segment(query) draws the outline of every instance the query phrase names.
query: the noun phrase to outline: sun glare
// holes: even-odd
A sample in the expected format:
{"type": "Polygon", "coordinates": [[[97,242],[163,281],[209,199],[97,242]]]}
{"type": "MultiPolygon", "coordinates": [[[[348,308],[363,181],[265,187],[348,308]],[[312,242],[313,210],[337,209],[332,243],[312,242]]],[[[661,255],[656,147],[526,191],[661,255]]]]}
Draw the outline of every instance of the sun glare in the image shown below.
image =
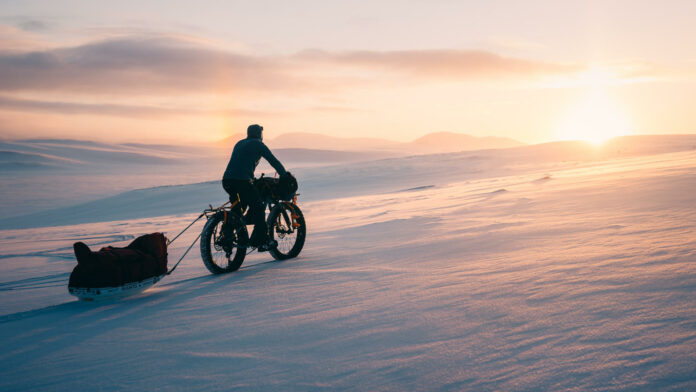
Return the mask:
{"type": "Polygon", "coordinates": [[[600,144],[611,138],[631,133],[631,123],[625,111],[617,101],[608,94],[606,87],[611,81],[611,75],[602,71],[592,70],[581,78],[583,84],[589,87],[589,91],[576,102],[565,115],[557,131],[559,140],[583,140],[595,144],[600,144]]]}

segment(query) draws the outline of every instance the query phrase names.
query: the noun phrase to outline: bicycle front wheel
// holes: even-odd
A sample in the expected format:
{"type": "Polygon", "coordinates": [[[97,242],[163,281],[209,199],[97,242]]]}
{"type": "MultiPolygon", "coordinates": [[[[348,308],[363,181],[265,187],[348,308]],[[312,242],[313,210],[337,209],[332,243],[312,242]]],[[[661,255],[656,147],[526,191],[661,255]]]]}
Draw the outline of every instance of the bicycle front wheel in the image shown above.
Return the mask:
{"type": "Polygon", "coordinates": [[[246,246],[248,243],[248,234],[238,215],[234,213],[228,212],[227,217],[228,221],[224,230],[223,227],[225,213],[221,211],[209,218],[204,227],[202,232],[200,246],[202,259],[204,264],[209,271],[214,274],[219,274],[238,270],[242,264],[246,255],[246,246]]]}
{"type": "Polygon", "coordinates": [[[298,206],[293,203],[278,203],[271,211],[268,218],[268,225],[271,238],[278,242],[278,247],[268,250],[276,260],[282,260],[297,257],[301,251],[304,245],[306,236],[306,223],[302,212],[298,206]]]}

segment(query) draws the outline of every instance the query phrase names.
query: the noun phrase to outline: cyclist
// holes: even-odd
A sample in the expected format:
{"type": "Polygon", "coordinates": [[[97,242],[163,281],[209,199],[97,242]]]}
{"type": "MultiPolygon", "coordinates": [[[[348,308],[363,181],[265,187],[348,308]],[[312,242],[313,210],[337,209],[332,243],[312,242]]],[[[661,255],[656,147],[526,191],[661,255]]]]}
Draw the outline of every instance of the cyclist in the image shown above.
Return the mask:
{"type": "Polygon", "coordinates": [[[250,246],[257,247],[257,251],[262,252],[277,245],[275,241],[269,238],[267,225],[265,219],[265,204],[253,182],[255,169],[259,162],[261,157],[265,158],[281,177],[288,174],[283,166],[263,142],[263,127],[257,124],[252,124],[247,129],[247,138],[240,141],[235,145],[229,162],[223,176],[222,185],[224,189],[229,195],[232,202],[236,201],[238,194],[243,208],[249,207],[248,216],[255,226],[250,239],[250,246]]]}

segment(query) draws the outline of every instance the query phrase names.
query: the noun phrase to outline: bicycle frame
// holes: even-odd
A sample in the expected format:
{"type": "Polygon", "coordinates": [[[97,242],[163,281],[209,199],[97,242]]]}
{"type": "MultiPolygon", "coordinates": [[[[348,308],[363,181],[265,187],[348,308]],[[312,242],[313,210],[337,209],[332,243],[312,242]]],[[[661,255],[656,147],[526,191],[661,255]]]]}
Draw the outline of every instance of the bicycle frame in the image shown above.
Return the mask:
{"type": "MultiPolygon", "coordinates": [[[[204,263],[210,272],[215,274],[236,271],[241,265],[246,255],[257,250],[255,246],[249,246],[250,238],[246,220],[239,195],[217,207],[210,206],[202,212],[201,217],[206,216],[207,221],[201,234],[201,254],[204,263]],[[222,258],[223,252],[227,262],[222,258]]],[[[297,204],[297,194],[291,200],[279,199],[264,193],[264,217],[268,225],[270,239],[277,237],[282,247],[275,247],[267,249],[276,260],[282,260],[297,257],[303,246],[306,233],[302,211],[297,204]],[[265,212],[270,209],[269,215],[265,212]]]]}
{"type": "MultiPolygon", "coordinates": [[[[207,219],[219,212],[224,212],[224,218],[223,222],[227,223],[228,214],[233,212],[234,207],[241,203],[238,194],[235,202],[228,201],[218,207],[214,207],[210,204],[208,209],[204,210],[203,213],[207,219]]],[[[300,194],[294,194],[292,201],[285,201],[273,200],[267,197],[264,201],[264,215],[266,210],[271,210],[280,204],[288,204],[292,206],[297,206],[297,198],[300,194]]],[[[294,229],[299,227],[301,225],[295,220],[299,217],[292,212],[288,218],[283,210],[283,216],[290,227],[294,229]]],[[[247,225],[243,214],[239,216],[239,217],[244,224],[247,225]]]]}

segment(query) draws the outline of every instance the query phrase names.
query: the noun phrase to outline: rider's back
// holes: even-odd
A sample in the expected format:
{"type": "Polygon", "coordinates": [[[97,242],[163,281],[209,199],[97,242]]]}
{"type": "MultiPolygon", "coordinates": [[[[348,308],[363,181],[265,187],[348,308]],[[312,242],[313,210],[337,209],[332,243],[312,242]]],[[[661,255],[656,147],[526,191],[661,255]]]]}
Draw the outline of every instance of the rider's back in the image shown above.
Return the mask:
{"type": "Polygon", "coordinates": [[[229,162],[223,176],[224,179],[248,180],[253,178],[255,169],[259,162],[261,157],[265,158],[276,170],[280,174],[284,174],[285,170],[282,165],[275,157],[264,143],[260,139],[252,138],[248,138],[239,141],[234,148],[229,162]]]}

